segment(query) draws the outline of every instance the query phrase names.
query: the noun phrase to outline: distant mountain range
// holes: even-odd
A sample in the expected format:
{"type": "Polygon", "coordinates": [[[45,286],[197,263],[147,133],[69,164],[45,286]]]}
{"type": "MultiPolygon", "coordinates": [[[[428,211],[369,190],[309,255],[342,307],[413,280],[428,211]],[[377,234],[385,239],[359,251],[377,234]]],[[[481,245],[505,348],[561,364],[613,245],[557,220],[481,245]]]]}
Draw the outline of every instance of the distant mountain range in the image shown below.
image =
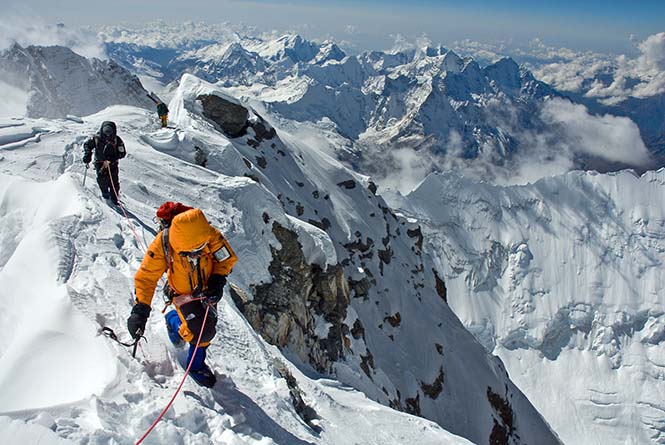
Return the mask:
{"type": "MultiPolygon", "coordinates": [[[[475,173],[478,177],[492,178],[500,167],[505,168],[507,177],[523,157],[546,159],[548,154],[533,154],[551,141],[552,157],[558,156],[557,140],[564,139],[542,115],[546,100],[557,97],[578,101],[577,97],[559,92],[542,82],[508,57],[483,67],[470,58],[463,58],[439,45],[391,53],[371,51],[349,56],[334,42],[315,43],[295,34],[268,38],[233,35],[221,41],[188,42],[183,46],[155,48],[134,43],[108,41],[107,50],[111,58],[131,71],[159,78],[164,83],[175,82],[185,71],[226,88],[236,96],[261,102],[274,114],[286,120],[308,122],[319,130],[329,131],[346,142],[336,142],[337,157],[360,171],[385,179],[403,166],[395,154],[407,150],[409,156],[429,168],[424,174],[472,162],[480,166],[475,173]]],[[[648,116],[653,102],[610,108],[591,103],[591,111],[630,116],[639,124],[645,142],[657,158],[662,148],[662,121],[648,116]]],[[[658,160],[652,163],[617,161],[600,153],[589,154],[582,150],[576,151],[573,143],[567,160],[571,168],[596,169],[603,171],[632,167],[640,170],[657,165],[658,160]]]]}
{"type": "MultiPolygon", "coordinates": [[[[349,56],[334,42],[313,43],[297,35],[261,37],[225,32],[203,38],[159,33],[143,40],[139,34],[107,41],[111,61],[87,60],[64,48],[12,47],[0,56],[15,85],[32,92],[29,115],[52,117],[98,111],[113,103],[150,109],[114,107],[93,118],[112,116],[122,123],[139,163],[124,170],[132,184],[126,194],[146,219],[164,198],[201,199],[195,175],[207,178],[201,187],[215,191],[206,206],[225,224],[247,265],[235,273],[233,299],[252,327],[302,369],[335,377],[385,405],[434,420],[448,430],[480,443],[558,443],[557,432],[566,442],[661,441],[664,435],[660,380],[665,339],[659,267],[663,260],[662,171],[644,174],[572,172],[521,186],[503,187],[490,183],[525,159],[535,160],[540,175],[548,175],[548,165],[564,158],[563,170],[601,166],[609,171],[630,165],[631,146],[618,158],[611,150],[635,139],[636,126],[626,119],[592,115],[507,57],[484,67],[441,46],[392,52],[371,51],[349,56]],[[154,132],[148,116],[154,112],[137,77],[164,82],[174,128],[154,132]],[[380,194],[367,173],[397,182],[417,176],[409,168],[426,178],[408,196],[380,194]],[[589,140],[597,151],[581,150],[589,140]],[[143,186],[146,170],[153,188],[143,186]]],[[[1,126],[5,148],[25,147],[58,159],[80,141],[81,128],[69,122],[53,122],[48,133],[31,122],[1,126]]],[[[3,164],[9,175],[20,175],[33,160],[30,151],[14,150],[3,164]]],[[[657,98],[622,102],[624,114],[644,117],[658,110],[657,98]]],[[[577,96],[571,99],[597,113],[610,108],[577,96]]],[[[56,171],[49,162],[28,174],[56,171]]],[[[643,123],[659,134],[658,118],[643,123]]],[[[100,287],[97,298],[109,298],[100,287]]]]}

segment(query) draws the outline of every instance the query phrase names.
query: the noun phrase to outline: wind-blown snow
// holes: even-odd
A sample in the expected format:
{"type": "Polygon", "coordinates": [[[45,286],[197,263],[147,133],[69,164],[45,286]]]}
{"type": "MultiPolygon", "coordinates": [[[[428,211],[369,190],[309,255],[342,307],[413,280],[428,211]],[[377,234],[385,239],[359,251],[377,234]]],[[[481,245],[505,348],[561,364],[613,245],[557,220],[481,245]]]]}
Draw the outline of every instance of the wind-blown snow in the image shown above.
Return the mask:
{"type": "Polygon", "coordinates": [[[0,389],[3,395],[0,405],[0,412],[6,413],[28,409],[43,408],[80,401],[92,394],[99,394],[115,375],[113,367],[105,364],[112,359],[111,351],[102,339],[95,337],[96,327],[73,307],[68,299],[66,287],[60,278],[59,262],[52,260],[60,256],[58,243],[48,226],[81,211],[76,202],[61,201],[60,196],[75,196],[79,193],[71,178],[63,177],[52,183],[37,184],[13,179],[3,175],[0,206],[1,226],[13,231],[11,234],[1,233],[0,238],[10,238],[16,245],[0,271],[0,305],[1,321],[6,331],[0,351],[3,361],[0,371],[0,389]],[[84,373],[72,372],[71,364],[87,361],[84,373]]]}

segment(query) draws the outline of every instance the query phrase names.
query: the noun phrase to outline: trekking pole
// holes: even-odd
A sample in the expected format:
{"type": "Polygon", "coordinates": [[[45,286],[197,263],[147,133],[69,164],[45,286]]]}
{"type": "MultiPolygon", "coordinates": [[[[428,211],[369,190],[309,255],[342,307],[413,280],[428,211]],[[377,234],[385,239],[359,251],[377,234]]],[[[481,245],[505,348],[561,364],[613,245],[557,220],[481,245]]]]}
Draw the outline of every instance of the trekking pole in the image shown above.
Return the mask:
{"type": "Polygon", "coordinates": [[[87,178],[87,172],[89,168],[89,164],[86,163],[86,167],[85,169],[83,183],[83,187],[85,187],[85,183],[87,178]]]}

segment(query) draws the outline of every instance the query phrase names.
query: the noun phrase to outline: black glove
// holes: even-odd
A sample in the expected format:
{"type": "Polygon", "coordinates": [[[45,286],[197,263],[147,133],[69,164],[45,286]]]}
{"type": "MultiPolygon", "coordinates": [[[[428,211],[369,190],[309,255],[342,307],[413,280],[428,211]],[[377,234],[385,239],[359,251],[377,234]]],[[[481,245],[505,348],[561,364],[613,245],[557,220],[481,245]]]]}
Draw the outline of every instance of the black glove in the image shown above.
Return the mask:
{"type": "Polygon", "coordinates": [[[83,158],[83,162],[86,164],[88,164],[90,163],[92,158],[92,154],[91,153],[89,154],[86,153],[83,158]]]}
{"type": "Polygon", "coordinates": [[[130,335],[135,339],[141,336],[145,330],[145,326],[148,318],[151,311],[151,307],[145,303],[137,302],[133,307],[130,315],[127,321],[127,325],[130,335]]]}
{"type": "Polygon", "coordinates": [[[207,284],[207,288],[204,293],[210,303],[216,303],[220,301],[223,295],[223,290],[225,286],[227,281],[226,276],[217,274],[214,274],[210,276],[207,284]]]}

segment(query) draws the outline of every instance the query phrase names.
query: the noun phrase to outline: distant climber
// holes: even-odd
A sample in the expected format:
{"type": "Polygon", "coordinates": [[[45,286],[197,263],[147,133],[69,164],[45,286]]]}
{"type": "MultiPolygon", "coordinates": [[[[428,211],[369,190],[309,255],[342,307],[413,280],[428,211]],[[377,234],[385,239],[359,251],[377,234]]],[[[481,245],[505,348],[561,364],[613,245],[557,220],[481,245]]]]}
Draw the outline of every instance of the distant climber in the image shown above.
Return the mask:
{"type": "Polygon", "coordinates": [[[160,100],[153,92],[152,92],[147,95],[157,106],[157,112],[160,119],[162,128],[167,127],[168,113],[169,111],[167,105],[160,100]]]}
{"type": "Polygon", "coordinates": [[[133,338],[138,338],[142,335],[151,310],[153,295],[159,279],[166,271],[168,283],[164,287],[164,293],[175,308],[164,316],[170,340],[176,345],[182,344],[183,340],[189,344],[188,363],[193,359],[190,371],[191,377],[202,386],[211,387],[216,383],[216,376],[205,363],[207,348],[216,333],[215,327],[217,322],[216,306],[222,297],[228,275],[237,261],[237,257],[220,231],[211,226],[202,211],[179,203],[167,202],[158,209],[157,214],[162,229],[152,242],[135,276],[136,300],[127,323],[128,329],[133,338]],[[207,305],[211,306],[204,326],[203,321],[207,305]],[[202,330],[203,331],[199,348],[195,346],[202,330]]]}
{"type": "Polygon", "coordinates": [[[120,188],[119,179],[118,161],[126,156],[126,151],[124,143],[117,134],[116,124],[110,121],[106,121],[102,123],[99,131],[91,138],[84,143],[84,154],[83,161],[88,169],[94,152],[95,160],[94,164],[97,175],[97,181],[102,193],[103,198],[110,201],[116,205],[119,203],[119,192],[120,188]]]}

